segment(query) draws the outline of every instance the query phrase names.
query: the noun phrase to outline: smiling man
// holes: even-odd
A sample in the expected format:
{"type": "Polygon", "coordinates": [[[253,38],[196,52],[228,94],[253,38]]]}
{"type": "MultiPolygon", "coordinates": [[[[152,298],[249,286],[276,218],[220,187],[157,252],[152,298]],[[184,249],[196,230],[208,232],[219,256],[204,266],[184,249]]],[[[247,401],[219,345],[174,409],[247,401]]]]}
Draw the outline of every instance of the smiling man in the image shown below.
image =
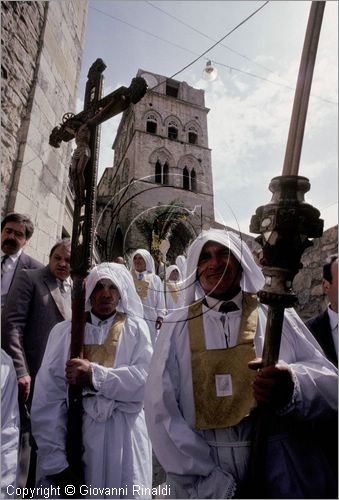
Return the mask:
{"type": "Polygon", "coordinates": [[[219,230],[210,230],[202,233],[192,244],[188,252],[185,286],[185,308],[166,317],[155,347],[145,393],[146,422],[156,456],[167,474],[167,482],[175,498],[250,498],[251,491],[247,482],[247,477],[252,429],[255,424],[255,407],[260,404],[269,407],[272,413],[269,432],[264,498],[332,498],[336,482],[321,451],[298,426],[307,420],[336,414],[337,400],[337,370],[321,353],[313,337],[293,310],[286,310],[283,328],[279,364],[256,370],[249,370],[249,363],[262,355],[266,322],[266,307],[258,302],[256,293],[263,285],[263,275],[246,244],[235,233],[219,230]]]}
{"type": "Polygon", "coordinates": [[[82,485],[75,498],[85,497],[91,488],[92,498],[145,498],[136,494],[134,486],[138,484],[142,488],[151,488],[152,482],[151,457],[151,445],[147,434],[143,408],[144,388],[153,351],[148,328],[143,318],[143,308],[128,270],[120,264],[102,263],[91,270],[86,282],[86,304],[87,314],[84,345],[84,359],[70,359],[71,322],[64,322],[56,326],[51,332],[43,361],[37,377],[32,409],[32,431],[38,445],[38,459],[37,484],[45,485],[46,481],[60,487],[73,484],[79,488],[79,482],[68,465],[66,452],[67,393],[69,383],[83,386],[83,406],[84,412],[82,424],[84,477],[86,485],[82,485]]]}

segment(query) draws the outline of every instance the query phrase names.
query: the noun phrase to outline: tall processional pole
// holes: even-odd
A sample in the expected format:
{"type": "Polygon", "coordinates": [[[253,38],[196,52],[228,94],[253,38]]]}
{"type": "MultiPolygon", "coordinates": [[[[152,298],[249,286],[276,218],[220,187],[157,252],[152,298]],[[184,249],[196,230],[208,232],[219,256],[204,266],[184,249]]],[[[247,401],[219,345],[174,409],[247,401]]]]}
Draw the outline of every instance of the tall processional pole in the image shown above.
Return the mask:
{"type": "MultiPolygon", "coordinates": [[[[271,201],[267,205],[259,207],[251,218],[250,231],[261,235],[256,240],[261,244],[263,251],[262,269],[265,279],[264,287],[258,293],[261,303],[268,305],[267,321],[262,359],[262,366],[275,365],[278,361],[284,314],[284,309],[295,306],[297,298],[292,289],[292,281],[302,266],[301,259],[304,250],[313,244],[308,238],[318,238],[322,236],[323,228],[323,220],[319,218],[321,212],[304,201],[304,194],[311,188],[308,178],[298,175],[299,166],[310,91],[325,3],[321,1],[312,1],[302,54],[294,100],[283,168],[282,175],[272,179],[268,189],[273,193],[271,201]]],[[[249,466],[249,489],[251,498],[264,498],[263,491],[266,462],[267,434],[271,415],[269,410],[259,406],[256,410],[257,414],[249,466]]]]}

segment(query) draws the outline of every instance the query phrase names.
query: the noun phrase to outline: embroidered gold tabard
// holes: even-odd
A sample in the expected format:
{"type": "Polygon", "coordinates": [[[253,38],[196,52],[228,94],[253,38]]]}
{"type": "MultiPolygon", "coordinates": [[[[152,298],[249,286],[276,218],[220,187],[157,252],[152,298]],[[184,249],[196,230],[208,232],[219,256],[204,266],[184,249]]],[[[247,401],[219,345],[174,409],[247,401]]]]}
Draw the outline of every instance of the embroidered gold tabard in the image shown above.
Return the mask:
{"type": "Polygon", "coordinates": [[[126,314],[121,312],[116,312],[116,315],[114,319],[113,323],[103,344],[90,344],[84,345],[84,357],[90,361],[106,367],[113,367],[115,359],[116,354],[116,350],[118,342],[122,329],[126,319],[126,314]]]}
{"type": "Polygon", "coordinates": [[[141,299],[145,299],[147,297],[149,285],[152,277],[152,273],[148,272],[146,274],[144,279],[139,281],[136,274],[133,270],[132,274],[136,290],[138,294],[141,299]]]}
{"type": "Polygon", "coordinates": [[[247,363],[256,357],[253,340],[256,332],[258,312],[257,307],[257,298],[255,294],[243,293],[242,314],[237,344],[233,347],[226,349],[216,349],[206,350],[203,327],[202,302],[198,301],[191,305],[189,309],[188,324],[191,352],[193,390],[194,396],[196,420],[195,427],[200,430],[229,427],[237,424],[245,417],[256,404],[252,391],[251,383],[256,375],[255,371],[249,369],[247,363]]]}
{"type": "Polygon", "coordinates": [[[166,282],[166,287],[167,285],[168,290],[170,293],[174,302],[177,303],[178,299],[179,287],[176,285],[171,284],[170,282],[166,282]]]}

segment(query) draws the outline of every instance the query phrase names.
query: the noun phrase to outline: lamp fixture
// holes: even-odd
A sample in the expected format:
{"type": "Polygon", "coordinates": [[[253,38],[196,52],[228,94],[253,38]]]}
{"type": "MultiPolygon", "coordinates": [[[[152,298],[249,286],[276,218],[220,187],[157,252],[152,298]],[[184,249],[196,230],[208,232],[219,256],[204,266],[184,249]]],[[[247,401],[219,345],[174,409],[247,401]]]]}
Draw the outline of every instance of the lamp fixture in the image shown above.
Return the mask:
{"type": "Polygon", "coordinates": [[[217,77],[218,73],[216,68],[212,66],[211,60],[208,60],[204,69],[202,73],[202,76],[205,80],[210,81],[214,81],[217,77]]]}

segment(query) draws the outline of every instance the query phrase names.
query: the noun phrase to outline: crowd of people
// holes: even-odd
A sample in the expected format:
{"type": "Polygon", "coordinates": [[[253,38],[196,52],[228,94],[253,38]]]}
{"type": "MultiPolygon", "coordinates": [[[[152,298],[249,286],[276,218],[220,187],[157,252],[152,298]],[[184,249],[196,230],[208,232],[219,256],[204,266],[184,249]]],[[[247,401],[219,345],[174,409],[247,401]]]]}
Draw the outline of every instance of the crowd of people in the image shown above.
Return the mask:
{"type": "Polygon", "coordinates": [[[285,309],[278,363],[269,367],[261,364],[268,308],[258,301],[257,292],[264,286],[264,277],[249,248],[236,233],[215,229],[205,230],[191,243],[186,256],[181,255],[158,276],[151,254],[144,248],[136,249],[127,260],[123,257],[93,266],[86,279],[85,318],[83,358],[70,358],[70,347],[72,327],[71,296],[72,286],[70,260],[72,243],[66,238],[53,244],[46,267],[25,254],[24,248],[34,232],[32,221],[22,214],[10,213],[3,219],[1,229],[1,288],[2,326],[1,377],[1,498],[20,498],[25,488],[31,488],[35,498],[44,498],[45,488],[52,488],[54,498],[250,498],[254,487],[249,480],[249,468],[254,455],[252,443],[260,409],[265,408],[268,415],[266,457],[262,464],[262,498],[337,498],[337,466],[338,255],[330,255],[323,268],[323,290],[328,299],[327,309],[305,325],[293,308],[285,309]],[[81,475],[69,460],[69,387],[80,387],[82,404],[81,475]],[[154,481],[154,466],[162,468],[162,485],[154,481]]]}

